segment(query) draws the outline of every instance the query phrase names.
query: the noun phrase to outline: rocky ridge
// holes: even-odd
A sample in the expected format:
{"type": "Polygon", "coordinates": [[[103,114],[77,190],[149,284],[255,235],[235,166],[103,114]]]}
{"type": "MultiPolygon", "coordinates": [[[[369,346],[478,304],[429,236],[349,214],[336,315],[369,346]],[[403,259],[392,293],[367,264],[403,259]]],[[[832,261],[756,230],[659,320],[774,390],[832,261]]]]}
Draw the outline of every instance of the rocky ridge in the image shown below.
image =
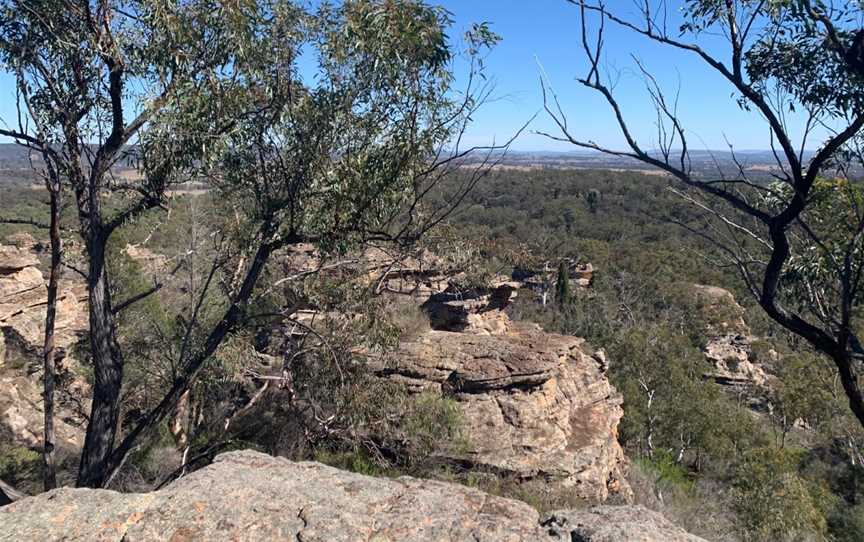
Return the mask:
{"type": "MultiPolygon", "coordinates": [[[[461,426],[467,441],[449,458],[471,468],[492,472],[522,481],[539,480],[589,502],[604,502],[612,495],[627,502],[633,497],[625,478],[626,459],[617,439],[619,423],[623,415],[622,398],[608,380],[605,356],[587,351],[583,339],[547,333],[537,325],[511,322],[505,310],[525,285],[501,276],[485,287],[465,287],[463,274],[450,272],[429,253],[416,258],[388,262],[385,253],[364,254],[356,263],[370,270],[368,283],[379,284],[384,295],[394,296],[394,302],[415,302],[428,317],[431,330],[403,340],[396,351],[382,359],[372,360],[376,374],[414,393],[429,392],[454,400],[460,411],[461,426]]],[[[290,268],[296,273],[318,266],[309,250],[289,254],[290,268]]]]}
{"type": "Polygon", "coordinates": [[[123,494],[105,490],[62,488],[0,508],[0,540],[88,541],[215,540],[285,540],[309,542],[367,541],[511,541],[576,540],[588,542],[636,541],[653,542],[700,542],[700,538],[690,535],[656,513],[640,507],[629,506],[557,511],[545,517],[524,503],[487,494],[469,487],[406,477],[386,479],[368,477],[309,462],[296,463],[255,452],[247,451],[222,454],[214,463],[155,492],[143,494],[123,494]]]}

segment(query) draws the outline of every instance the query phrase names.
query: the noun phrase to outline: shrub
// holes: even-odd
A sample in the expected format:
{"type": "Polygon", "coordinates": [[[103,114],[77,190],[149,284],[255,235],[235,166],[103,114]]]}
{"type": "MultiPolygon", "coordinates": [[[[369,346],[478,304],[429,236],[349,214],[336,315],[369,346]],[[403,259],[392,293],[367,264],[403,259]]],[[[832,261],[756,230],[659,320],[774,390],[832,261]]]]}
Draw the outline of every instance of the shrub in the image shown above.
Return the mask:
{"type": "Polygon", "coordinates": [[[8,444],[0,444],[0,479],[23,490],[38,485],[41,479],[41,458],[39,453],[25,447],[8,444]]]}
{"type": "Polygon", "coordinates": [[[810,537],[824,538],[828,528],[826,515],[832,503],[827,489],[800,476],[798,472],[800,454],[790,450],[773,447],[760,447],[747,452],[743,460],[736,468],[732,484],[732,500],[740,522],[743,536],[746,540],[763,541],[795,540],[810,537]]]}

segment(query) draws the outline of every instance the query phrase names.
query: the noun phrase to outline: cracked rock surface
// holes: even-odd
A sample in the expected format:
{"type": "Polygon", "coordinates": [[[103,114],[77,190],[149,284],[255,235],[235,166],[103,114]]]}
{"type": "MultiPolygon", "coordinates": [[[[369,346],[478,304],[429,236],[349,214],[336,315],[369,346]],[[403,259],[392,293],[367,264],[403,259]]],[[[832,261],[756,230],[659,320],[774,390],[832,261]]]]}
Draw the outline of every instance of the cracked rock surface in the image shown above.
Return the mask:
{"type": "Polygon", "coordinates": [[[594,523],[620,520],[614,532],[620,540],[665,541],[699,541],[656,514],[640,507],[596,507],[589,512],[563,511],[543,520],[536,510],[521,502],[489,495],[478,490],[448,483],[410,478],[382,479],[361,475],[310,462],[295,463],[256,452],[244,451],[220,455],[214,464],[189,475],[156,492],[144,494],[122,494],[108,490],[59,489],[0,508],[0,540],[135,541],[287,540],[307,542],[372,541],[433,541],[613,540],[592,535],[601,527],[594,523]]]}
{"type": "Polygon", "coordinates": [[[628,500],[630,489],[623,477],[625,458],[617,439],[618,424],[623,414],[621,397],[608,380],[604,360],[585,353],[583,339],[543,332],[537,325],[514,324],[505,335],[481,335],[433,330],[410,342],[403,343],[391,362],[380,374],[415,391],[434,391],[456,400],[461,411],[463,428],[468,440],[466,451],[456,459],[524,479],[540,479],[564,486],[578,498],[601,503],[614,493],[628,500]]]}

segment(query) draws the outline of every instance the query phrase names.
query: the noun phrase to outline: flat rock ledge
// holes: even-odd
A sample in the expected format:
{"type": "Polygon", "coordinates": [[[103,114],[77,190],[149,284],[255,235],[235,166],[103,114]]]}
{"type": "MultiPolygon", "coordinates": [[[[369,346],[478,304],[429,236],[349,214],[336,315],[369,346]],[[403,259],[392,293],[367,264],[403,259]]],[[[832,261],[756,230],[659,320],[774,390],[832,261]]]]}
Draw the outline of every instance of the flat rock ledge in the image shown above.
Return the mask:
{"type": "Polygon", "coordinates": [[[374,478],[311,462],[293,462],[250,451],[224,453],[212,464],[155,492],[143,494],[123,494],[107,490],[62,488],[0,508],[0,540],[81,541],[233,541],[286,540],[306,542],[373,541],[503,541],[542,540],[695,542],[701,540],[678,528],[658,514],[637,506],[601,506],[579,511],[560,511],[542,519],[536,510],[521,502],[489,495],[478,490],[454,484],[406,477],[395,479],[374,478]]]}

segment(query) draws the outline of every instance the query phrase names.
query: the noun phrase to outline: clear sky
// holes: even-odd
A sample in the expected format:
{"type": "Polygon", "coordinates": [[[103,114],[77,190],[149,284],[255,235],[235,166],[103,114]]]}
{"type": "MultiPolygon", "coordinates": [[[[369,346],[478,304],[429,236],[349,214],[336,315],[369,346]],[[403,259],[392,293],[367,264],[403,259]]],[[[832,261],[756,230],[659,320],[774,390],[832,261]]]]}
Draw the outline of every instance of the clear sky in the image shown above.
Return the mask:
{"type": "MultiPolygon", "coordinates": [[[[450,36],[457,38],[474,22],[487,22],[503,39],[487,58],[487,72],[495,82],[494,100],[478,113],[466,140],[469,144],[486,144],[508,140],[543,105],[539,79],[541,63],[559,96],[575,136],[618,148],[623,147],[623,139],[605,101],[594,92],[581,87],[574,78],[587,74],[587,63],[581,47],[578,8],[564,0],[428,0],[441,4],[452,13],[456,22],[450,36]]],[[[636,54],[672,94],[680,86],[679,113],[687,130],[691,148],[721,150],[727,149],[726,139],[734,143],[736,150],[763,150],[769,148],[769,133],[763,120],[757,114],[741,111],[736,104],[731,87],[694,55],[662,47],[634,34],[615,27],[607,27],[605,64],[619,74],[615,91],[640,144],[646,149],[655,148],[655,115],[642,81],[634,72],[635,63],[629,55],[636,54]]],[[[553,132],[556,128],[542,112],[513,146],[518,150],[572,150],[573,146],[555,142],[536,134],[532,130],[553,132]]],[[[0,118],[15,119],[13,82],[7,75],[0,75],[0,118]]],[[[634,15],[634,0],[606,0],[608,8],[624,15],[634,15]]],[[[700,45],[720,54],[720,40],[708,37],[708,44],[700,40],[700,45]]],[[[803,119],[789,118],[793,133],[803,125],[803,119]]],[[[674,29],[679,16],[673,12],[668,15],[674,29]]],[[[808,149],[818,147],[818,139],[807,144],[808,149]]],[[[680,0],[669,0],[670,7],[680,5],[680,0]]]]}
{"type": "MultiPolygon", "coordinates": [[[[561,0],[439,0],[454,15],[456,31],[462,32],[473,22],[487,21],[503,39],[488,58],[488,72],[497,82],[495,94],[499,99],[476,116],[470,139],[472,143],[505,140],[542,107],[538,62],[542,65],[558,94],[575,136],[594,140],[601,144],[619,147],[624,143],[607,103],[593,91],[581,87],[575,78],[587,75],[587,64],[581,45],[578,7],[561,0]]],[[[672,94],[680,86],[679,109],[693,149],[727,150],[726,138],[734,144],[736,150],[764,150],[770,147],[769,133],[761,116],[740,110],[732,96],[732,87],[692,54],[664,48],[632,33],[607,25],[605,62],[620,75],[615,92],[643,148],[653,148],[656,118],[641,78],[634,73],[636,65],[630,55],[636,54],[672,94]]],[[[514,147],[521,150],[567,150],[573,148],[530,133],[521,137],[514,147]]],[[[633,0],[606,0],[607,7],[617,13],[635,15],[633,0]]],[[[541,131],[554,131],[554,124],[542,113],[531,127],[541,131]]],[[[709,36],[702,45],[720,54],[721,40],[709,36]]],[[[793,132],[803,127],[803,119],[791,117],[788,121],[793,132]]],[[[669,21],[681,21],[677,13],[669,13],[669,21]]],[[[808,144],[807,148],[818,148],[818,139],[808,144]]],[[[681,1],[670,0],[669,6],[679,6],[681,1]]]]}

